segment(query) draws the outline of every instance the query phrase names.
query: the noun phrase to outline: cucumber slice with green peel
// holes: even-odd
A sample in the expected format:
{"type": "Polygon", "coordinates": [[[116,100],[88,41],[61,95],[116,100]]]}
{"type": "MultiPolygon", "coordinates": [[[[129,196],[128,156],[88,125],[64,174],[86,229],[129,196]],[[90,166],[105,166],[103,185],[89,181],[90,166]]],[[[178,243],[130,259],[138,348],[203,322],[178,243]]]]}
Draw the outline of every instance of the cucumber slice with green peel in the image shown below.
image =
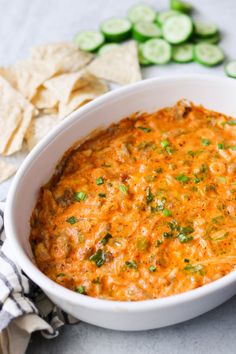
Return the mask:
{"type": "Polygon", "coordinates": [[[141,42],[138,46],[138,58],[140,65],[144,66],[148,66],[152,64],[144,55],[143,52],[143,48],[144,44],[142,43],[141,42]]]}
{"type": "Polygon", "coordinates": [[[116,43],[107,43],[109,44],[105,44],[101,47],[100,48],[98,51],[98,55],[100,56],[106,53],[111,51],[112,50],[116,48],[119,48],[120,46],[120,44],[116,43]]]}
{"type": "Polygon", "coordinates": [[[172,52],[171,47],[169,43],[162,39],[150,39],[143,44],[143,54],[144,56],[150,63],[155,64],[165,64],[169,62],[171,58],[171,54],[172,52]]]}
{"type": "Polygon", "coordinates": [[[194,54],[194,59],[199,63],[203,65],[208,66],[210,67],[215,66],[223,62],[224,58],[224,55],[221,49],[217,46],[213,44],[205,43],[199,43],[194,46],[193,56],[194,54]]]}
{"type": "Polygon", "coordinates": [[[128,10],[128,19],[133,23],[139,22],[142,21],[148,22],[152,22],[155,20],[156,14],[155,10],[151,7],[147,5],[142,4],[138,4],[133,6],[128,10]]]}
{"type": "Polygon", "coordinates": [[[200,37],[195,35],[193,38],[193,42],[196,43],[206,43],[215,44],[219,43],[219,42],[221,38],[219,33],[216,33],[215,35],[207,37],[200,37]]]}
{"type": "Polygon", "coordinates": [[[102,33],[101,33],[97,31],[82,31],[75,36],[74,41],[74,42],[79,48],[80,49],[84,51],[93,52],[95,51],[104,43],[105,39],[102,33]]]}
{"type": "Polygon", "coordinates": [[[161,26],[162,26],[167,19],[172,16],[175,15],[181,14],[180,12],[172,10],[168,10],[170,11],[166,11],[160,12],[157,16],[155,21],[161,26]]]}
{"type": "Polygon", "coordinates": [[[172,44],[179,44],[185,42],[191,35],[193,31],[193,24],[189,16],[188,16],[184,14],[179,14],[181,15],[174,15],[168,18],[164,23],[162,28],[163,36],[165,40],[172,44]]]}
{"type": "Polygon", "coordinates": [[[228,62],[225,66],[224,70],[225,70],[226,75],[232,78],[236,78],[236,60],[235,60],[228,62]]]}
{"type": "Polygon", "coordinates": [[[131,24],[127,19],[117,18],[112,18],[105,21],[101,24],[101,30],[107,40],[115,42],[119,42],[124,40],[128,38],[131,32],[131,24]]]}
{"type": "Polygon", "coordinates": [[[187,63],[193,61],[193,45],[188,43],[172,47],[172,58],[175,62],[180,63],[187,63]]]}
{"type": "Polygon", "coordinates": [[[218,33],[218,29],[214,24],[210,24],[199,22],[195,22],[194,25],[194,31],[197,36],[202,37],[209,37],[217,34],[218,33]]]}
{"type": "Polygon", "coordinates": [[[180,0],[170,0],[170,6],[172,10],[175,10],[186,13],[190,13],[193,9],[192,5],[187,2],[180,0]]]}
{"type": "Polygon", "coordinates": [[[157,24],[149,22],[138,22],[134,24],[133,29],[133,38],[137,40],[138,41],[143,42],[151,38],[157,38],[161,37],[162,33],[160,28],[157,24]]]}

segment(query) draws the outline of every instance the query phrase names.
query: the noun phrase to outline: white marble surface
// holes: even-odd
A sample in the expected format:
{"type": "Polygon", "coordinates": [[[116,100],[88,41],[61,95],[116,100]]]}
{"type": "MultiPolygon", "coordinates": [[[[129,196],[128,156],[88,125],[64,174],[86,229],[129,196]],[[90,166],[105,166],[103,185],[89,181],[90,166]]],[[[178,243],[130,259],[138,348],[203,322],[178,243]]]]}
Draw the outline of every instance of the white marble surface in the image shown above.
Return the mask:
{"type": "MultiPolygon", "coordinates": [[[[236,353],[236,298],[232,298],[229,302],[204,315],[185,323],[162,329],[136,333],[126,333],[106,330],[83,323],[77,325],[64,328],[60,336],[54,340],[48,341],[38,334],[34,335],[28,350],[28,354],[42,354],[46,353],[69,354],[73,353],[90,354],[96,353],[108,354],[112,353],[119,354],[128,353],[145,354],[154,353],[177,354],[201,354],[210,353],[218,354],[222,353],[227,354],[236,353]]],[[[132,0],[6,0],[0,0],[0,65],[8,65],[13,63],[17,60],[26,56],[30,47],[41,43],[57,41],[70,40],[78,30],[91,28],[96,29],[101,21],[111,16],[125,16],[130,5],[138,1],[132,0]]],[[[196,6],[195,17],[214,22],[221,28],[223,39],[221,44],[228,58],[236,58],[236,0],[188,0],[196,6]]],[[[193,63],[185,65],[174,64],[144,69],[144,78],[182,73],[202,73],[224,75],[222,66],[212,69],[205,68],[193,63]]],[[[159,10],[167,8],[169,0],[145,1],[152,4],[159,10]]],[[[11,181],[10,180],[0,186],[0,200],[6,197],[11,181]]]]}

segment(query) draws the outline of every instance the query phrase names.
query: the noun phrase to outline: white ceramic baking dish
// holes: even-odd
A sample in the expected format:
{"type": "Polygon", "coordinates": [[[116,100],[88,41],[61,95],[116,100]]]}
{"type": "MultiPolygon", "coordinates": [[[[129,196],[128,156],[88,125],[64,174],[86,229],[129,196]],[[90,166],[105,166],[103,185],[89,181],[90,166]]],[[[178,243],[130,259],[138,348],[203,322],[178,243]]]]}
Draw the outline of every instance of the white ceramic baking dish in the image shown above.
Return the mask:
{"type": "Polygon", "coordinates": [[[216,281],[197,289],[181,294],[160,299],[134,302],[123,302],[102,300],[78,294],[55,283],[47,277],[35,266],[28,239],[29,235],[29,221],[37,196],[40,186],[47,182],[53,173],[55,166],[65,151],[78,140],[87,135],[96,128],[105,127],[136,111],[154,111],[166,106],[172,105],[182,98],[187,98],[197,104],[202,104],[207,108],[236,117],[236,80],[211,76],[192,75],[161,78],[143,81],[117,90],[104,95],[75,112],[48,135],[27,157],[15,176],[8,196],[5,214],[6,235],[10,242],[14,253],[19,264],[27,275],[44,290],[51,300],[60,306],[63,310],[84,321],[103,327],[118,330],[143,330],[161,327],[187,320],[208,311],[224,302],[236,293],[236,271],[216,281]]]}

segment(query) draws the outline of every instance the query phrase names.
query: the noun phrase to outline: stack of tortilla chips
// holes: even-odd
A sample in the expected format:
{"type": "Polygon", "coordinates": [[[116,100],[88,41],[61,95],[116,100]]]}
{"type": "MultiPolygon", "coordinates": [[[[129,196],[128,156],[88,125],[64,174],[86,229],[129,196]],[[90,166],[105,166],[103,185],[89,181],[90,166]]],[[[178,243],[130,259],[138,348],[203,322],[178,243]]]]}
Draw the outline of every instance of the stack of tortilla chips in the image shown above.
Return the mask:
{"type": "MultiPolygon", "coordinates": [[[[29,58],[9,68],[0,68],[0,155],[5,156],[12,155],[21,150],[24,143],[29,151],[55,126],[72,112],[83,105],[108,91],[107,81],[117,83],[122,85],[131,83],[142,79],[138,62],[137,45],[131,41],[101,56],[97,56],[80,50],[71,43],[59,43],[42,45],[32,48],[29,58]]],[[[0,183],[12,175],[15,171],[15,167],[7,159],[0,158],[0,183]]]]}

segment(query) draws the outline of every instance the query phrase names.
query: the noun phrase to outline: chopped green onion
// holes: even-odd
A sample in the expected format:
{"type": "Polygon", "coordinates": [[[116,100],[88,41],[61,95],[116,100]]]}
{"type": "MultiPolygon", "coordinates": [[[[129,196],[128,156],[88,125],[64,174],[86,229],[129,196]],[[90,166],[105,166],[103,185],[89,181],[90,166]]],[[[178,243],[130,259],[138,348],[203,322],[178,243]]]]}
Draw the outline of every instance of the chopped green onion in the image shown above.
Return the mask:
{"type": "Polygon", "coordinates": [[[85,287],[83,286],[79,286],[75,288],[75,291],[81,294],[85,294],[86,292],[85,287]]]}
{"type": "Polygon", "coordinates": [[[135,269],[137,269],[137,263],[136,262],[131,260],[132,261],[126,261],[125,264],[128,268],[135,269]]]}
{"type": "Polygon", "coordinates": [[[106,198],[106,194],[104,193],[99,193],[98,196],[102,198],[106,198]]]}
{"type": "Polygon", "coordinates": [[[190,150],[191,151],[189,151],[186,153],[192,157],[196,156],[196,152],[190,150]]]}
{"type": "Polygon", "coordinates": [[[235,151],[236,150],[236,146],[231,146],[230,149],[235,151]]]}
{"type": "Polygon", "coordinates": [[[185,227],[180,227],[179,229],[182,234],[187,235],[188,235],[194,232],[194,230],[191,226],[187,226],[185,227]]]}
{"type": "Polygon", "coordinates": [[[195,266],[194,266],[190,264],[187,265],[183,268],[185,269],[183,270],[188,271],[192,273],[196,273],[198,272],[202,275],[206,274],[205,273],[204,266],[200,264],[199,264],[195,266]]]}
{"type": "Polygon", "coordinates": [[[160,247],[160,246],[163,242],[164,241],[158,240],[156,242],[156,247],[160,247]]]}
{"type": "Polygon", "coordinates": [[[151,203],[153,201],[154,197],[154,196],[151,191],[151,189],[149,186],[147,189],[146,196],[146,200],[147,204],[151,203]]]}
{"type": "Polygon", "coordinates": [[[149,267],[150,272],[155,272],[156,271],[156,267],[152,265],[149,267]]]}
{"type": "Polygon", "coordinates": [[[100,177],[96,179],[96,183],[97,185],[101,185],[105,182],[104,181],[103,177],[100,177]]]}
{"type": "Polygon", "coordinates": [[[164,170],[160,167],[155,170],[154,171],[159,174],[160,173],[164,172],[162,171],[164,170]]]}
{"type": "Polygon", "coordinates": [[[55,276],[57,277],[64,277],[65,275],[65,273],[60,273],[55,276]]]}
{"type": "Polygon", "coordinates": [[[185,257],[184,262],[189,263],[190,261],[190,260],[186,258],[185,257]]]}
{"type": "Polygon", "coordinates": [[[72,216],[68,218],[67,217],[66,222],[67,222],[72,225],[78,222],[78,219],[74,216],[72,216]]]}
{"type": "Polygon", "coordinates": [[[202,182],[200,181],[202,180],[197,177],[196,176],[193,180],[193,182],[197,184],[197,183],[202,182]]]}
{"type": "Polygon", "coordinates": [[[98,249],[94,254],[89,257],[89,260],[94,262],[97,266],[97,267],[101,267],[105,262],[106,259],[105,254],[101,249],[98,249]]]}
{"type": "Polygon", "coordinates": [[[211,143],[209,139],[201,139],[201,144],[204,146],[209,146],[211,143]]]}
{"type": "Polygon", "coordinates": [[[173,234],[170,232],[164,232],[163,235],[164,238],[169,238],[173,237],[173,234]]]}
{"type": "Polygon", "coordinates": [[[85,201],[87,198],[87,194],[85,192],[79,191],[80,192],[76,192],[74,197],[76,201],[85,201]]]}
{"type": "Polygon", "coordinates": [[[171,231],[177,230],[181,229],[180,228],[176,220],[172,220],[172,221],[167,223],[171,231]]]}
{"type": "Polygon", "coordinates": [[[230,120],[222,123],[224,124],[222,125],[228,124],[229,125],[233,125],[231,126],[236,125],[236,120],[230,120]]]}
{"type": "Polygon", "coordinates": [[[107,233],[101,241],[102,245],[104,245],[105,246],[112,237],[113,236],[109,233],[107,233]]]}
{"type": "Polygon", "coordinates": [[[127,195],[128,193],[128,187],[122,184],[123,185],[119,185],[119,188],[121,192],[127,195]]]}
{"type": "Polygon", "coordinates": [[[141,130],[146,133],[147,133],[151,132],[151,128],[139,126],[137,127],[140,131],[141,130]]]}
{"type": "Polygon", "coordinates": [[[166,217],[172,216],[172,211],[171,211],[168,209],[164,209],[163,211],[163,215],[166,217]]]}
{"type": "Polygon", "coordinates": [[[223,150],[224,148],[224,144],[220,143],[217,144],[218,149],[223,150]]]}
{"type": "Polygon", "coordinates": [[[180,233],[177,237],[180,242],[182,243],[186,243],[193,240],[193,237],[192,236],[188,236],[184,234],[180,233]]]}
{"type": "Polygon", "coordinates": [[[168,140],[163,140],[163,142],[162,140],[160,144],[161,146],[161,147],[165,149],[169,146],[170,146],[170,144],[168,140]]]}
{"type": "Polygon", "coordinates": [[[98,277],[92,280],[93,285],[94,284],[101,284],[100,278],[98,277]]]}
{"type": "Polygon", "coordinates": [[[187,177],[187,176],[183,174],[178,174],[180,175],[176,176],[176,180],[177,180],[182,183],[187,183],[189,181],[189,177],[187,177]]]}

